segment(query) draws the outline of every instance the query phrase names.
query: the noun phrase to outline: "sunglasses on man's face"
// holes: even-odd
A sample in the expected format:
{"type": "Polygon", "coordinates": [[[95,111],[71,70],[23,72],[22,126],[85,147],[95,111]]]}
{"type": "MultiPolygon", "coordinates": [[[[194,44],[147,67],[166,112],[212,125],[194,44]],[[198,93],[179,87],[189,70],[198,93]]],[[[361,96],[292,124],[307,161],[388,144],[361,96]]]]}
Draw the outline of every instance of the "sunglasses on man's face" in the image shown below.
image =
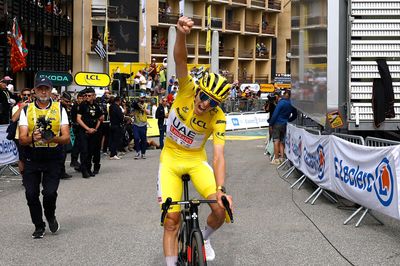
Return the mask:
{"type": "Polygon", "coordinates": [[[26,96],[29,97],[31,94],[22,94],[22,96],[26,96]]]}
{"type": "Polygon", "coordinates": [[[201,101],[203,101],[203,102],[208,100],[210,104],[210,107],[214,108],[215,107],[219,105],[219,103],[210,97],[210,96],[203,92],[200,92],[199,96],[201,101]]]}

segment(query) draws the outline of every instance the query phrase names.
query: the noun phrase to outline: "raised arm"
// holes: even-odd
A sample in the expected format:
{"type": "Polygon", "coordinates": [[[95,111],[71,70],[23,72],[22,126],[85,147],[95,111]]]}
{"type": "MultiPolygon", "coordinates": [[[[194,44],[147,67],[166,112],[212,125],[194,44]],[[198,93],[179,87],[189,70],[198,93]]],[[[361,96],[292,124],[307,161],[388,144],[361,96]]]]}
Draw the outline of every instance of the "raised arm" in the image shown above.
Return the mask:
{"type": "Polygon", "coordinates": [[[174,58],[176,66],[176,74],[177,78],[179,78],[186,77],[188,73],[187,68],[187,54],[186,41],[186,37],[190,32],[193,25],[193,21],[190,18],[183,16],[181,17],[180,17],[177,23],[177,29],[176,40],[174,48],[174,58]]]}

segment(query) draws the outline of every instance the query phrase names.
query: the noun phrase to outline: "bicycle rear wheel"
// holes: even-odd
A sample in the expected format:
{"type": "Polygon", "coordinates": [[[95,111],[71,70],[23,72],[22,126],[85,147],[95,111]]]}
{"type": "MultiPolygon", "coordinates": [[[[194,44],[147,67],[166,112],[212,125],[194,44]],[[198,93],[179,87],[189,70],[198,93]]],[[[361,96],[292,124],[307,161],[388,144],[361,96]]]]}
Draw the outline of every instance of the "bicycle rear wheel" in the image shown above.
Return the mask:
{"type": "Polygon", "coordinates": [[[207,265],[206,260],[204,244],[201,232],[197,231],[194,231],[191,236],[190,247],[188,250],[188,253],[190,249],[189,262],[189,265],[194,266],[202,266],[207,265]]]}

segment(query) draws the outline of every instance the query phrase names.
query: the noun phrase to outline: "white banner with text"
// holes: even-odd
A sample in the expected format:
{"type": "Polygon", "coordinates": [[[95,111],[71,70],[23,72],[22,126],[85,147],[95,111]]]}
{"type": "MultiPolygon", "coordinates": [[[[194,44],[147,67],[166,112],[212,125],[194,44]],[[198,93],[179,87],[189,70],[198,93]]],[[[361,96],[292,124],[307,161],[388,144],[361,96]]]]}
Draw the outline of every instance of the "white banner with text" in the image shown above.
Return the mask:
{"type": "Polygon", "coordinates": [[[0,128],[0,166],[7,165],[18,161],[19,159],[18,150],[14,141],[6,139],[7,134],[6,130],[7,130],[8,125],[1,125],[0,128]]]}
{"type": "Polygon", "coordinates": [[[293,164],[298,169],[310,179],[321,187],[337,194],[351,201],[359,204],[365,207],[395,218],[400,219],[398,190],[400,179],[400,167],[399,163],[400,145],[384,147],[370,147],[354,144],[332,135],[314,135],[300,128],[288,124],[287,129],[285,143],[285,153],[287,157],[293,164]]]}

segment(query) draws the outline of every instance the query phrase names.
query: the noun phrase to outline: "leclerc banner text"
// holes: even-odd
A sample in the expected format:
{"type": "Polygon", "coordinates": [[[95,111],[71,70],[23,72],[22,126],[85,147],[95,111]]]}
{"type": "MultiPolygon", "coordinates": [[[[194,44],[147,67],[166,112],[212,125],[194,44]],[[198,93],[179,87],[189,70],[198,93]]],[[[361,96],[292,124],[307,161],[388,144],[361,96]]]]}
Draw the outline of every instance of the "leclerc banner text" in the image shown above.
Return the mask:
{"type": "Polygon", "coordinates": [[[321,187],[333,192],[365,207],[395,218],[400,219],[398,191],[400,179],[400,167],[399,163],[400,145],[396,146],[382,147],[370,147],[354,144],[339,138],[332,135],[313,135],[304,130],[288,124],[285,145],[285,154],[295,167],[301,171],[310,179],[321,187]]]}
{"type": "Polygon", "coordinates": [[[14,141],[6,139],[7,134],[6,132],[8,125],[3,125],[1,126],[0,127],[0,166],[7,165],[18,161],[19,159],[18,151],[14,141]]]}

